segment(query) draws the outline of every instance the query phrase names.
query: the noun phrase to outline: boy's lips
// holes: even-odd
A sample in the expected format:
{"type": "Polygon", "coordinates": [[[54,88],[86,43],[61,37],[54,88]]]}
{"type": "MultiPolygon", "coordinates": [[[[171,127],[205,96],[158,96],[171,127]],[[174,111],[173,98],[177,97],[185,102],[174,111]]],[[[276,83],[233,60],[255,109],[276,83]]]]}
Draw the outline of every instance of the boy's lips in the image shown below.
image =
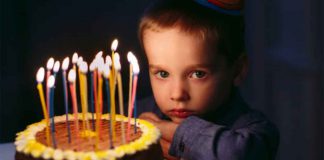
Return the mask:
{"type": "Polygon", "coordinates": [[[194,114],[194,112],[189,110],[181,109],[173,109],[169,111],[169,115],[172,116],[180,118],[185,118],[189,117],[189,116],[194,114]]]}

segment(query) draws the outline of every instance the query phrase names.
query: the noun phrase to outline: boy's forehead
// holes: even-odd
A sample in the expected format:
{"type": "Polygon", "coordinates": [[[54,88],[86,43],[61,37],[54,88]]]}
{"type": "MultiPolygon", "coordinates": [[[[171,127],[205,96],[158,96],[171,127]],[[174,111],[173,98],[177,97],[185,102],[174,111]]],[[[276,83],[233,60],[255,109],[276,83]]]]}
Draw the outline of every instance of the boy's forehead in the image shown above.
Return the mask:
{"type": "Polygon", "coordinates": [[[150,54],[147,56],[159,56],[167,58],[169,56],[187,56],[181,58],[185,59],[192,58],[196,60],[203,60],[207,62],[218,62],[221,58],[223,56],[217,53],[217,48],[213,42],[208,41],[197,35],[197,33],[192,33],[186,32],[176,27],[177,28],[160,28],[156,30],[154,29],[149,29],[144,32],[143,37],[143,43],[146,54],[150,54]]]}

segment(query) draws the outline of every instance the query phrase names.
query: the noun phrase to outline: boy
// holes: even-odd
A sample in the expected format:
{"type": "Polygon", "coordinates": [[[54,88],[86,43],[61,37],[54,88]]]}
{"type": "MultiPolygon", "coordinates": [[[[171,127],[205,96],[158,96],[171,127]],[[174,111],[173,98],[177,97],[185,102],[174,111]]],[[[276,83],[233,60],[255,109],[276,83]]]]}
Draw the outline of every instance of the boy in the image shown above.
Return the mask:
{"type": "Polygon", "coordinates": [[[149,72],[154,98],[148,98],[138,105],[146,112],[141,114],[140,118],[153,122],[162,132],[161,144],[165,159],[185,159],[204,160],[219,159],[223,160],[250,159],[262,160],[275,158],[279,140],[279,134],[275,126],[265,118],[263,114],[249,108],[239,95],[237,88],[245,77],[247,69],[247,61],[244,55],[244,45],[242,17],[224,14],[196,3],[190,0],[161,0],[151,6],[145,13],[140,23],[139,30],[139,37],[149,63],[149,72]]]}

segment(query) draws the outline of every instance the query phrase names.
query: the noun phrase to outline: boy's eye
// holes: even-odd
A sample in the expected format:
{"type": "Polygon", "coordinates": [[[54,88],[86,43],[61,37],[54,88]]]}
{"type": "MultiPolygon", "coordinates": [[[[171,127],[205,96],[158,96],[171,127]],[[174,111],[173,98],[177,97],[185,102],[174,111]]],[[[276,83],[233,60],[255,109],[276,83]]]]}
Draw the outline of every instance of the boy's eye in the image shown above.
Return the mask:
{"type": "Polygon", "coordinates": [[[200,79],[205,77],[206,76],[206,72],[202,71],[194,71],[191,76],[191,78],[195,78],[200,79]]]}
{"type": "Polygon", "coordinates": [[[159,71],[155,74],[160,78],[167,78],[169,75],[169,73],[165,71],[159,71]]]}

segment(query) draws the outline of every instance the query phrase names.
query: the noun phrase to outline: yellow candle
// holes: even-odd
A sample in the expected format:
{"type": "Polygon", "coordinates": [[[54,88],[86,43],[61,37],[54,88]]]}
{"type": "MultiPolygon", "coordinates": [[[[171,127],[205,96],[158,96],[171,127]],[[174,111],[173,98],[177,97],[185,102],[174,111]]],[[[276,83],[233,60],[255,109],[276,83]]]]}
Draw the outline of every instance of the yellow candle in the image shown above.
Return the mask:
{"type": "Polygon", "coordinates": [[[83,92],[84,94],[83,81],[83,74],[81,74],[80,69],[80,65],[78,69],[79,80],[79,84],[80,90],[79,89],[80,93],[81,104],[82,116],[82,124],[83,128],[82,129],[84,130],[86,126],[85,125],[85,119],[84,106],[84,102],[83,100],[84,96],[83,92]]]}
{"type": "Polygon", "coordinates": [[[138,62],[136,58],[132,52],[128,52],[127,57],[128,60],[130,64],[129,81],[129,93],[128,97],[129,95],[128,102],[128,117],[127,134],[127,139],[129,142],[130,138],[130,120],[132,116],[132,97],[133,81],[133,64],[138,62]]]}
{"type": "Polygon", "coordinates": [[[110,115],[111,119],[112,128],[112,135],[114,141],[116,136],[115,133],[115,113],[116,115],[115,110],[115,83],[114,79],[113,81],[114,77],[111,73],[110,76],[110,82],[109,80],[110,86],[110,93],[111,99],[110,97],[111,103],[111,117],[110,115]]]}
{"type": "Polygon", "coordinates": [[[88,130],[89,129],[89,125],[87,115],[86,117],[88,110],[88,105],[87,88],[87,80],[86,75],[88,68],[88,66],[86,62],[81,62],[79,67],[80,73],[79,77],[80,79],[80,88],[81,104],[82,110],[83,128],[84,130],[88,130]]]}
{"type": "MultiPolygon", "coordinates": [[[[123,117],[124,116],[123,101],[122,84],[121,76],[120,71],[121,69],[120,58],[118,53],[116,53],[114,58],[115,67],[117,75],[118,92],[119,101],[119,105],[120,113],[123,117]]],[[[125,142],[126,144],[125,136],[125,132],[124,123],[121,123],[122,140],[123,145],[125,142]]]]}
{"type": "Polygon", "coordinates": [[[42,84],[44,77],[45,71],[43,67],[42,67],[38,70],[37,75],[37,82],[38,80],[37,89],[38,89],[41,102],[43,113],[45,119],[46,125],[46,137],[47,145],[50,145],[50,137],[49,133],[50,135],[49,128],[49,119],[47,109],[45,102],[45,100],[43,90],[42,84]]]}
{"type": "MultiPolygon", "coordinates": [[[[115,119],[116,115],[115,110],[115,82],[116,80],[115,65],[113,60],[112,62],[112,68],[110,76],[110,83],[111,95],[110,93],[111,99],[111,115],[112,131],[112,135],[114,141],[116,139],[115,126],[115,119]]],[[[112,53],[112,58],[114,61],[115,54],[114,52],[116,51],[118,45],[118,41],[116,38],[112,43],[111,47],[112,53]]]]}
{"type": "Polygon", "coordinates": [[[103,84],[102,78],[100,73],[98,73],[99,76],[98,79],[99,77],[98,82],[98,100],[99,102],[97,106],[97,111],[96,109],[97,114],[96,125],[97,125],[96,132],[98,136],[97,135],[97,139],[96,146],[98,146],[99,140],[99,136],[101,133],[100,129],[101,127],[101,116],[102,112],[101,114],[102,104],[102,82],[103,84]]]}

